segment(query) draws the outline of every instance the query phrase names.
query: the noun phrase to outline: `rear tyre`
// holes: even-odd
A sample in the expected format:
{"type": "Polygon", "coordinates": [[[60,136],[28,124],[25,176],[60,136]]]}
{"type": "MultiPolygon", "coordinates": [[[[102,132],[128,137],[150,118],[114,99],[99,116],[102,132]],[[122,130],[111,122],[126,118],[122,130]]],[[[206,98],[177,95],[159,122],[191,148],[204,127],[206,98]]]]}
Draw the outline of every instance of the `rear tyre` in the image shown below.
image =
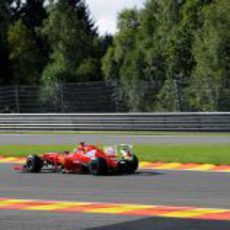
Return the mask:
{"type": "Polygon", "coordinates": [[[43,166],[43,162],[41,158],[40,157],[36,155],[31,155],[33,156],[29,156],[27,159],[25,167],[27,172],[36,173],[40,172],[43,166]]]}
{"type": "Polygon", "coordinates": [[[136,155],[133,155],[132,160],[126,160],[127,166],[127,172],[128,174],[132,174],[136,172],[135,171],[138,169],[139,163],[139,161],[136,155]]]}
{"type": "Polygon", "coordinates": [[[128,168],[127,161],[123,160],[120,160],[117,165],[117,171],[119,175],[128,173],[128,168]]]}
{"type": "Polygon", "coordinates": [[[93,160],[90,163],[90,173],[96,176],[97,175],[106,175],[108,172],[108,166],[106,160],[103,158],[97,158],[93,160]]]}

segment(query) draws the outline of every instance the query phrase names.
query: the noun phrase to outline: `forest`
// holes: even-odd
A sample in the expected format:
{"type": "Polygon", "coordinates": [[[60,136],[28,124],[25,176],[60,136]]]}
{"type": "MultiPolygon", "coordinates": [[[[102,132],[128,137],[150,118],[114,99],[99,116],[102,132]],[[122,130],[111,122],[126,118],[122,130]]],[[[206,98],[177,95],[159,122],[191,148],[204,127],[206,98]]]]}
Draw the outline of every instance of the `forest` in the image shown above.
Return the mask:
{"type": "Polygon", "coordinates": [[[87,5],[87,0],[0,0],[0,86],[17,85],[26,85],[31,86],[40,85],[52,90],[52,86],[65,83],[94,82],[102,81],[107,82],[118,82],[122,100],[124,100],[129,111],[230,111],[230,7],[229,0],[146,0],[142,9],[133,8],[121,10],[117,19],[118,30],[116,34],[110,34],[100,35],[87,5]]]}

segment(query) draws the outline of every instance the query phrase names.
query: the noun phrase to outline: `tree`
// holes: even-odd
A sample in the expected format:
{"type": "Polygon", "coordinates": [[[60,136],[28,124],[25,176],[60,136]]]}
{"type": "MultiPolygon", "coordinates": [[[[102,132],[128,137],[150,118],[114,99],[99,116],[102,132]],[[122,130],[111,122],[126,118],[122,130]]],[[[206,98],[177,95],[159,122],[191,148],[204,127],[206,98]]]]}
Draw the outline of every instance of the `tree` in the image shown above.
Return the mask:
{"type": "Polygon", "coordinates": [[[44,0],[29,0],[25,1],[19,0],[6,0],[0,2],[0,43],[1,57],[0,63],[3,63],[0,68],[2,69],[1,73],[5,73],[3,79],[5,84],[33,84],[38,83],[38,80],[46,62],[47,58],[47,51],[44,47],[45,41],[40,38],[38,31],[38,27],[42,25],[42,21],[46,15],[46,11],[43,4],[44,0]]]}
{"type": "Polygon", "coordinates": [[[53,2],[49,7],[49,16],[44,25],[42,33],[47,39],[52,51],[50,57],[50,61],[43,74],[42,81],[48,83],[51,79],[55,82],[75,82],[85,80],[94,80],[100,78],[101,75],[100,70],[100,58],[98,58],[98,54],[100,54],[100,44],[94,24],[90,18],[88,9],[83,0],[60,0],[57,2],[53,2]]]}
{"type": "Polygon", "coordinates": [[[201,12],[204,6],[210,3],[210,1],[187,0],[185,1],[172,1],[167,13],[169,17],[171,27],[168,31],[168,38],[166,44],[166,64],[167,68],[166,75],[166,79],[165,83],[160,92],[158,96],[158,104],[157,106],[159,110],[170,111],[190,111],[189,96],[187,92],[190,85],[191,77],[196,64],[193,52],[193,46],[195,39],[195,35],[197,31],[201,28],[203,24],[203,20],[201,12]]]}
{"type": "Polygon", "coordinates": [[[191,76],[192,71],[195,65],[194,56],[193,58],[192,48],[194,40],[194,35],[195,31],[199,28],[201,23],[199,20],[199,12],[203,5],[202,1],[193,0],[181,1],[171,1],[167,11],[169,22],[171,27],[168,31],[166,46],[166,62],[167,70],[165,73],[166,79],[165,83],[160,92],[158,98],[159,100],[157,105],[159,110],[170,111],[188,111],[188,104],[186,96],[186,92],[191,76]]]}
{"type": "Polygon", "coordinates": [[[169,6],[168,1],[148,0],[145,5],[144,9],[140,13],[140,24],[138,36],[138,42],[137,46],[141,49],[143,54],[143,58],[146,64],[144,71],[144,79],[151,81],[157,81],[161,83],[164,82],[167,69],[166,62],[166,55],[165,57],[167,39],[170,28],[167,10],[169,6]]]}
{"type": "Polygon", "coordinates": [[[190,106],[196,111],[219,111],[217,110],[229,111],[230,107],[230,43],[229,45],[230,38],[230,34],[229,30],[230,26],[230,6],[228,0],[218,0],[207,6],[203,10],[204,23],[202,29],[196,33],[196,38],[193,47],[193,52],[196,63],[197,63],[192,75],[192,79],[189,92],[190,97],[189,98],[190,106]]]}
{"type": "Polygon", "coordinates": [[[165,49],[166,33],[168,33],[168,18],[161,12],[165,12],[164,7],[169,5],[166,1],[160,2],[156,0],[147,1],[143,10],[131,9],[122,11],[118,19],[118,27],[119,31],[115,36],[113,44],[109,49],[103,61],[103,70],[106,78],[118,78],[123,86],[123,90],[128,106],[131,111],[136,111],[140,110],[147,111],[153,111],[156,100],[156,96],[165,79],[166,68],[165,63],[165,49]],[[146,101],[146,96],[150,99],[146,101]],[[144,81],[149,81],[148,83],[144,81]]]}
{"type": "Polygon", "coordinates": [[[111,80],[118,79],[120,78],[119,73],[119,67],[118,63],[115,59],[115,48],[112,44],[108,49],[108,50],[102,60],[102,70],[106,81],[107,80],[111,80]]]}
{"type": "Polygon", "coordinates": [[[32,32],[21,20],[20,20],[9,26],[8,32],[8,38],[9,46],[11,50],[9,57],[9,59],[11,62],[13,70],[13,75],[14,77],[12,81],[13,84],[24,84],[29,85],[34,84],[39,82],[40,74],[41,59],[40,54],[39,48],[37,45],[32,32]]]}
{"type": "Polygon", "coordinates": [[[0,1],[0,55],[0,85],[4,84],[8,84],[11,80],[11,76],[10,65],[8,58],[9,52],[9,50],[7,42],[7,29],[12,19],[13,15],[13,5],[12,7],[13,0],[6,0],[4,1],[0,1]]]}
{"type": "Polygon", "coordinates": [[[14,19],[8,28],[7,34],[7,38],[10,50],[9,55],[9,59],[11,62],[13,73],[13,78],[11,83],[18,84],[37,84],[40,80],[40,76],[47,61],[48,51],[46,42],[41,36],[39,32],[39,27],[41,27],[43,20],[47,17],[46,11],[44,7],[44,0],[27,0],[25,1],[18,1],[17,11],[14,10],[14,19]]]}
{"type": "Polygon", "coordinates": [[[138,9],[131,9],[123,10],[120,14],[118,18],[118,25],[119,33],[114,37],[113,44],[109,49],[103,60],[102,68],[104,73],[107,80],[113,79],[117,79],[121,81],[121,86],[123,89],[123,96],[131,110],[133,111],[137,110],[140,103],[140,99],[137,88],[139,78],[141,78],[140,70],[142,69],[137,67],[141,64],[140,52],[136,48],[136,36],[138,31],[139,23],[139,14],[138,9]],[[135,95],[136,100],[132,100],[135,95]]]}
{"type": "Polygon", "coordinates": [[[45,1],[46,0],[26,0],[26,1],[22,3],[18,14],[18,19],[21,19],[25,25],[35,33],[36,33],[36,29],[42,25],[45,18],[47,18],[47,13],[44,5],[45,1]]]}

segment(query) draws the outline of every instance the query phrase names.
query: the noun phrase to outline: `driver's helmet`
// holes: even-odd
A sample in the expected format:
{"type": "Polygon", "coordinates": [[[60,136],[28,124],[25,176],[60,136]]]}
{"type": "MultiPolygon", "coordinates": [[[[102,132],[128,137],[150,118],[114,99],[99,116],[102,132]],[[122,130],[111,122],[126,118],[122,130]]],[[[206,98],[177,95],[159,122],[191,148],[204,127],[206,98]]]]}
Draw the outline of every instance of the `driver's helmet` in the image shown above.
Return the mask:
{"type": "Polygon", "coordinates": [[[80,147],[84,148],[85,147],[85,143],[84,142],[80,142],[79,148],[82,148],[80,147]]]}
{"type": "Polygon", "coordinates": [[[85,148],[86,146],[84,142],[81,142],[78,147],[74,148],[72,152],[73,153],[77,153],[81,152],[85,153],[85,148]]]}
{"type": "Polygon", "coordinates": [[[86,152],[86,148],[85,150],[86,144],[83,142],[81,142],[78,148],[78,150],[82,151],[84,154],[86,152]]]}
{"type": "Polygon", "coordinates": [[[104,151],[107,155],[113,156],[116,155],[116,152],[114,148],[110,146],[108,147],[106,147],[104,151]]]}

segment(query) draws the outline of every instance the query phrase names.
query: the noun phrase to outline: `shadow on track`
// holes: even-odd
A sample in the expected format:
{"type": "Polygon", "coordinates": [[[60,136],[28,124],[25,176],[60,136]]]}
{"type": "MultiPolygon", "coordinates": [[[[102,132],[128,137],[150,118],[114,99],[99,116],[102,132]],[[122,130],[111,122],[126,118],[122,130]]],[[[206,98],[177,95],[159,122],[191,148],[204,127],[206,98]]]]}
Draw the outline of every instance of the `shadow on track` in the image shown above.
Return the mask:
{"type": "Polygon", "coordinates": [[[139,171],[134,174],[132,175],[139,176],[154,176],[163,175],[165,174],[161,172],[147,171],[139,171]]]}
{"type": "Polygon", "coordinates": [[[187,219],[165,218],[158,218],[152,217],[154,218],[146,218],[134,221],[125,222],[123,223],[105,226],[101,227],[93,228],[86,229],[89,230],[123,230],[127,229],[138,230],[149,230],[153,229],[154,230],[229,230],[230,228],[230,222],[226,221],[217,221],[203,220],[187,219]]]}
{"type": "MultiPolygon", "coordinates": [[[[161,172],[147,171],[139,171],[132,174],[117,174],[113,173],[105,175],[99,176],[102,177],[121,177],[142,176],[156,176],[163,175],[165,174],[161,172]]],[[[72,175],[85,175],[85,176],[89,175],[93,176],[89,173],[80,172],[74,173],[62,173],[62,171],[58,171],[56,172],[49,170],[45,170],[45,169],[38,173],[32,173],[21,171],[17,171],[17,173],[24,174],[31,174],[35,175],[44,174],[55,174],[72,175]]]]}

